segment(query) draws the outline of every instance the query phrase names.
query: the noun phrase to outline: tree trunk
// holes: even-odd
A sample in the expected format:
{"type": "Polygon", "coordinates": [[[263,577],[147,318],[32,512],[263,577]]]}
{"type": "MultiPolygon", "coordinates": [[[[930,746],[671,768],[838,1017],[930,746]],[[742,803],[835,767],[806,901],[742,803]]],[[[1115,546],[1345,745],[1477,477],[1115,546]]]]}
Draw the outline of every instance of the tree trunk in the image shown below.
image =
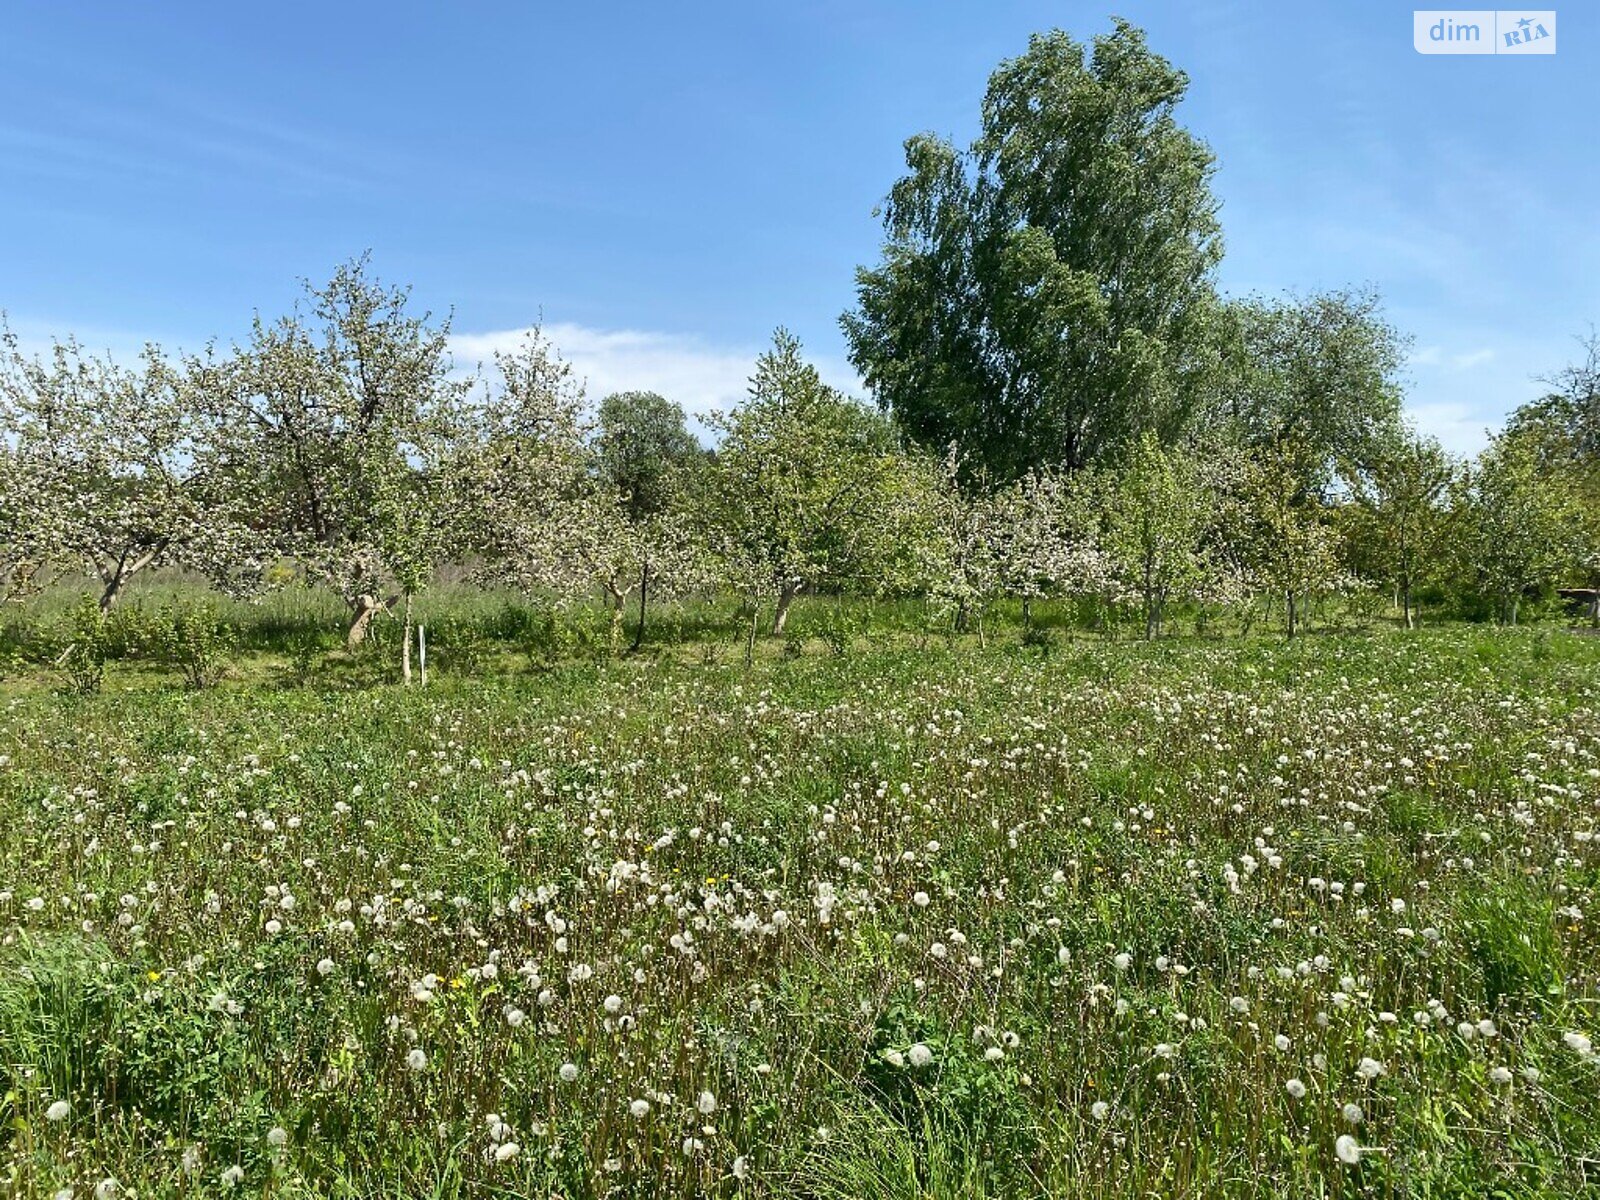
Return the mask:
{"type": "Polygon", "coordinates": [[[168,540],[164,539],[139,553],[130,549],[123,552],[112,566],[108,565],[99,567],[99,574],[105,586],[99,605],[101,612],[108,612],[115,606],[127,584],[140,572],[156,560],[169,544],[168,540]]]}
{"type": "Polygon", "coordinates": [[[1286,592],[1286,618],[1287,638],[1292,639],[1296,633],[1296,600],[1295,593],[1291,590],[1286,592]]]}
{"type": "Polygon", "coordinates": [[[1405,629],[1410,630],[1415,629],[1411,596],[1411,588],[1408,580],[1402,585],[1402,597],[1405,629]]]}
{"type": "Polygon", "coordinates": [[[347,650],[354,650],[366,641],[372,618],[379,612],[393,607],[399,597],[392,597],[384,601],[371,594],[361,594],[350,601],[353,617],[347,632],[347,650]]]}
{"type": "Polygon", "coordinates": [[[118,574],[105,581],[105,587],[99,602],[99,608],[102,613],[109,613],[115,606],[127,581],[125,577],[118,574]]]}
{"type": "Polygon", "coordinates": [[[1024,596],[1022,602],[1022,607],[1023,625],[1024,633],[1030,632],[1032,628],[1032,610],[1031,606],[1032,602],[1031,597],[1024,596]]]}
{"type": "Polygon", "coordinates": [[[620,651],[624,628],[624,621],[626,598],[625,593],[616,589],[607,589],[611,605],[608,640],[609,657],[616,658],[620,651]]]}
{"type": "Polygon", "coordinates": [[[1145,623],[1145,640],[1150,641],[1155,639],[1157,622],[1156,607],[1156,590],[1153,580],[1153,563],[1150,557],[1146,554],[1143,573],[1143,591],[1145,623]]]}
{"type": "Polygon", "coordinates": [[[792,604],[803,584],[795,583],[786,583],[780,588],[775,613],[773,627],[773,635],[778,636],[783,634],[792,604]]]}
{"type": "Polygon", "coordinates": [[[641,647],[645,630],[647,594],[649,569],[647,564],[641,570],[639,596],[639,612],[638,623],[632,645],[630,650],[637,652],[641,647]]]}
{"type": "Polygon", "coordinates": [[[402,659],[402,683],[406,686],[410,686],[412,678],[413,597],[409,591],[404,595],[402,659]]]}

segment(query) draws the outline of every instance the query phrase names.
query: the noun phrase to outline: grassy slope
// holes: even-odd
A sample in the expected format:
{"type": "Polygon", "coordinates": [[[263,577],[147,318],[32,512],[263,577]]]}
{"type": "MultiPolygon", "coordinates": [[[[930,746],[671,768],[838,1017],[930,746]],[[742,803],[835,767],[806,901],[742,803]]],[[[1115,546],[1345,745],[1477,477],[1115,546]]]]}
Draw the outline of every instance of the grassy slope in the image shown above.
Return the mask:
{"type": "Polygon", "coordinates": [[[1600,642],[1553,633],[1447,629],[1424,633],[1122,645],[1067,640],[1049,653],[938,642],[743,664],[730,643],[714,661],[692,647],[658,658],[475,679],[440,674],[429,689],[276,686],[258,661],[215,692],[183,693],[146,668],[116,666],[100,697],[61,697],[33,680],[0,691],[0,1176],[21,1197],[114,1178],[146,1195],[219,1192],[225,1168],[276,1194],[673,1195],[1572,1195],[1600,1152],[1600,1067],[1562,1042],[1574,1030],[1600,1038],[1595,845],[1600,642]],[[1349,1131],[1366,1150],[1358,1167],[1338,1162],[1334,1139],[1349,1131]],[[521,1153],[494,1162],[491,1112],[521,1153]],[[43,1117],[57,1097],[73,1104],[63,1123],[43,1117]],[[920,1043],[928,1065],[893,1065],[920,1043]]]}

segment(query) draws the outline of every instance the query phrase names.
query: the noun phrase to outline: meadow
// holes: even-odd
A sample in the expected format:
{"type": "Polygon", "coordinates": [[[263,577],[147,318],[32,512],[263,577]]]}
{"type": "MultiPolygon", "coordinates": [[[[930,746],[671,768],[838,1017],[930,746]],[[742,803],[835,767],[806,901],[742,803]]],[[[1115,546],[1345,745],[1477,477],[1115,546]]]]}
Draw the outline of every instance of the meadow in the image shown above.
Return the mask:
{"type": "Polygon", "coordinates": [[[1194,631],[1150,644],[1065,627],[1000,624],[985,638],[927,636],[909,614],[816,603],[747,663],[738,620],[664,615],[656,649],[609,659],[492,607],[441,619],[428,687],[396,685],[382,632],[365,658],[329,650],[268,609],[233,639],[226,669],[202,688],[133,651],[112,658],[97,691],[78,695],[47,662],[13,651],[0,697],[0,1186],[16,1198],[203,1196],[743,1197],[1568,1196],[1600,1192],[1600,846],[1600,641],[1554,627],[1354,628],[1295,639],[1194,631]]]}

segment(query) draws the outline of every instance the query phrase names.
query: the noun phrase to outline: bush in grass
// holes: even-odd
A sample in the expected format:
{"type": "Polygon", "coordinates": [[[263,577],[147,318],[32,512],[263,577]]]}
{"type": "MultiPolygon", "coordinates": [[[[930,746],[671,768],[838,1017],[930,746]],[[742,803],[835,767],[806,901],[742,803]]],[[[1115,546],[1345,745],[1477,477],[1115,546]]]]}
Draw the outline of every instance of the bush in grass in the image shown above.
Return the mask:
{"type": "Polygon", "coordinates": [[[816,621],[816,635],[836,658],[847,656],[852,649],[857,638],[865,632],[865,624],[861,617],[852,610],[839,606],[830,606],[816,621]]]}
{"type": "Polygon", "coordinates": [[[81,695],[93,694],[101,690],[111,643],[107,617],[93,598],[86,596],[68,610],[58,623],[49,641],[49,658],[68,690],[81,695]]]}
{"type": "Polygon", "coordinates": [[[221,618],[214,606],[203,602],[190,605],[170,606],[162,611],[157,634],[157,651],[160,662],[181,673],[187,686],[196,691],[214,686],[226,675],[234,642],[233,628],[221,618]]]}
{"type": "Polygon", "coordinates": [[[431,663],[452,674],[467,676],[477,674],[487,662],[490,648],[490,641],[477,621],[460,618],[446,618],[428,626],[428,649],[431,663]]]}

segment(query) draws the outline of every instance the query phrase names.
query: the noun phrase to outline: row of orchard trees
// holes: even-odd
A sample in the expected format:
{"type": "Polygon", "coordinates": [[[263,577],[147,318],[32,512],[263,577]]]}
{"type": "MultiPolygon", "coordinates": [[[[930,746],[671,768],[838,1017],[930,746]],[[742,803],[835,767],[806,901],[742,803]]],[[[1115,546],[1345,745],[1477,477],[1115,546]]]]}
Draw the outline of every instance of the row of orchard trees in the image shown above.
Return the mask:
{"type": "Polygon", "coordinates": [[[1459,463],[1402,425],[1395,379],[1402,345],[1369,296],[1345,293],[1231,307],[1232,348],[1220,355],[1202,415],[1172,440],[1147,427],[1119,450],[1075,467],[1051,463],[1002,474],[993,458],[958,443],[921,449],[894,419],[830,388],[783,330],[757,362],[746,401],[715,418],[715,447],[700,446],[679,407],[651,393],[618,393],[590,410],[568,369],[537,333],[480,370],[460,370],[448,354],[449,325],[411,312],[406,291],[381,285],[357,259],[278,321],[257,320],[243,345],[175,357],[150,346],[136,364],[91,355],[70,341],[31,357],[8,334],[0,377],[0,588],[20,597],[58,571],[93,570],[108,609],[142,571],[169,563],[204,573],[229,592],[252,593],[285,564],[339,592],[350,608],[349,643],[359,643],[376,613],[392,610],[409,624],[413,601],[447,562],[543,596],[606,598],[618,642],[631,605],[643,638],[648,602],[691,593],[739,592],[781,633],[795,597],[812,590],[926,596],[978,633],[996,600],[1086,596],[1137,607],[1152,638],[1174,605],[1277,601],[1292,636],[1311,598],[1355,586],[1391,592],[1408,625],[1424,583],[1491,597],[1507,621],[1532,589],[1591,580],[1599,561],[1592,499],[1600,489],[1596,344],[1472,463],[1459,463]]]}
{"type": "Polygon", "coordinates": [[[402,619],[445,561],[541,594],[606,596],[619,642],[626,607],[673,594],[731,590],[758,601],[781,632],[796,595],[824,589],[930,596],[977,630],[997,597],[1093,596],[1138,607],[1151,637],[1175,604],[1274,600],[1291,635],[1314,597],[1358,585],[1391,591],[1408,624],[1424,583],[1487,598],[1509,622],[1524,595],[1560,582],[1599,583],[1600,411],[1595,344],[1472,463],[1457,463],[1403,425],[1400,381],[1407,348],[1369,292],[1335,291],[1277,299],[1224,297],[1216,285],[1222,245],[1212,152],[1176,120],[1188,79],[1124,21],[1086,46],[1059,32],[1042,35],[990,77],[977,140],[964,149],[925,133],[905,142],[906,172],[889,190],[881,261],[858,272],[856,307],[842,318],[852,361],[878,405],[865,408],[827,386],[786,333],[759,359],[746,402],[714,419],[715,447],[699,447],[675,405],[646,393],[610,397],[591,412],[566,368],[539,335],[475,371],[451,362],[448,331],[353,261],[279,320],[257,319],[244,345],[173,357],[153,347],[134,365],[91,356],[70,342],[32,359],[7,337],[0,372],[0,594],[24,594],[56,568],[91,567],[109,608],[142,570],[179,563],[247,593],[285,562],[340,592],[350,607],[349,641],[359,643],[376,613],[398,608],[402,619]]]}

